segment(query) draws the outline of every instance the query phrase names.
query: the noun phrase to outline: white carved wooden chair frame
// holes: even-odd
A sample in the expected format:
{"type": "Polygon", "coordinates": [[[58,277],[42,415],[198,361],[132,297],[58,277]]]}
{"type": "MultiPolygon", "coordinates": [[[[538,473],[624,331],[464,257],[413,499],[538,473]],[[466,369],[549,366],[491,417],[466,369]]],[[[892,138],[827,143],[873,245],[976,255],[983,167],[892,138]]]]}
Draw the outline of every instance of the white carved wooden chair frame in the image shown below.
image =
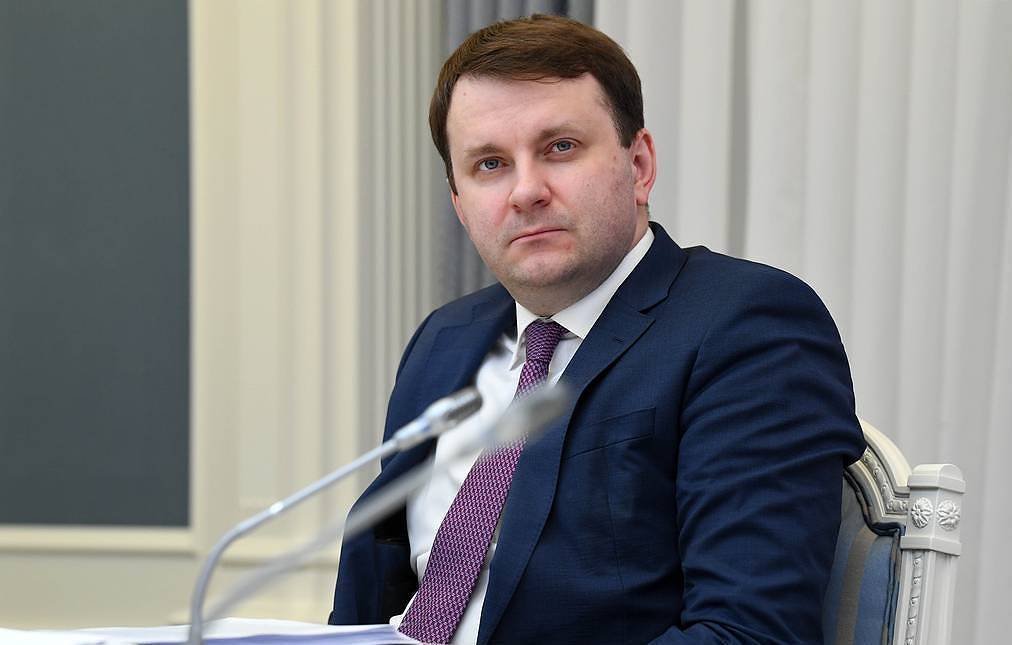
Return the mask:
{"type": "Polygon", "coordinates": [[[900,542],[900,584],[892,643],[906,645],[948,645],[950,641],[958,556],[961,552],[960,516],[965,483],[960,469],[952,464],[924,464],[913,469],[893,442],[871,425],[862,420],[861,424],[868,447],[861,459],[848,468],[848,479],[864,498],[871,515],[870,524],[893,523],[906,527],[900,542]]]}

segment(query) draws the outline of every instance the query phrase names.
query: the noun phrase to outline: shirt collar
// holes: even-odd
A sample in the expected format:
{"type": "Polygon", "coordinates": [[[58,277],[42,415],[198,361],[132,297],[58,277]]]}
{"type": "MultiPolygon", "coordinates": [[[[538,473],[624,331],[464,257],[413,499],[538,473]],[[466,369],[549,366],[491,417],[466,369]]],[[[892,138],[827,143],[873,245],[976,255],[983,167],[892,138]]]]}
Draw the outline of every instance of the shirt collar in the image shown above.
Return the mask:
{"type": "MultiPolygon", "coordinates": [[[[646,254],[655,237],[651,229],[647,227],[646,232],[637,243],[625,256],[616,268],[598,287],[578,301],[550,317],[569,331],[563,338],[574,338],[585,339],[614,294],[646,254]]],[[[517,338],[513,351],[512,370],[524,361],[520,350],[523,344],[524,332],[530,323],[541,318],[516,302],[517,338]]]]}

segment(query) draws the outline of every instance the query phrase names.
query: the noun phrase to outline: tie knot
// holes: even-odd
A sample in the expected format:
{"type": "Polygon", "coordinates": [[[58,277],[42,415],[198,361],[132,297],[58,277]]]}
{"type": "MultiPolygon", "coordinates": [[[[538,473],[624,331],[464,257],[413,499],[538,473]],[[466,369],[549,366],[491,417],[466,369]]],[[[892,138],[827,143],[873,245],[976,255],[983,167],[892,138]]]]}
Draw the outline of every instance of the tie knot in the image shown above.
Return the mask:
{"type": "Polygon", "coordinates": [[[553,321],[545,321],[535,320],[526,329],[526,360],[546,364],[550,362],[558,342],[566,331],[564,327],[553,321]]]}

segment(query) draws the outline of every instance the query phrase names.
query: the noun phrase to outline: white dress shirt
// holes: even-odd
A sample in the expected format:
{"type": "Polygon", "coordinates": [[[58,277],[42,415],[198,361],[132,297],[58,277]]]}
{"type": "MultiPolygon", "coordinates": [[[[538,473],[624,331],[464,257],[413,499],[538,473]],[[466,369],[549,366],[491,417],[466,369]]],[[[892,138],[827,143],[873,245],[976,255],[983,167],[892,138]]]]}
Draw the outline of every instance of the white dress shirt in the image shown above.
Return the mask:
{"type": "MultiPolygon", "coordinates": [[[[407,529],[410,547],[410,562],[420,582],[424,574],[435,534],[481,450],[458,454],[459,446],[498,418],[513,400],[525,358],[525,337],[523,332],[538,316],[516,303],[516,330],[521,330],[519,339],[506,332],[501,336],[483,361],[478,371],[475,384],[481,395],[483,404],[479,412],[440,438],[434,454],[433,475],[428,483],[409,498],[406,509],[407,529]]],[[[582,299],[550,318],[568,330],[559,342],[549,366],[548,385],[556,383],[616,291],[646,254],[654,238],[650,227],[603,283],[582,299]]],[[[492,539],[472,595],[452,640],[453,645],[476,643],[481,612],[488,585],[489,564],[495,552],[498,530],[492,539]]],[[[390,618],[391,625],[399,626],[403,613],[390,618]]]]}

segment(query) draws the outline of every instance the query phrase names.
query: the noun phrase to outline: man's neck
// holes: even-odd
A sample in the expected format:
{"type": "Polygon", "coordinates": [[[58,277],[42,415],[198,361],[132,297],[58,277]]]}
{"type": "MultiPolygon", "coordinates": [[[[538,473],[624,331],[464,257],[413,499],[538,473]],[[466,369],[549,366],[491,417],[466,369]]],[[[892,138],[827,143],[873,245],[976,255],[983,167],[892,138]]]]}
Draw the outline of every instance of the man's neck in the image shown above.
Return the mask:
{"type": "Polygon", "coordinates": [[[580,301],[605,283],[628,256],[641,242],[649,229],[649,221],[644,219],[642,225],[638,225],[634,239],[624,256],[610,266],[604,267],[594,275],[548,287],[541,287],[529,289],[508,289],[515,301],[537,316],[548,318],[580,301]]]}
{"type": "MultiPolygon", "coordinates": [[[[603,281],[595,288],[574,302],[552,311],[550,316],[579,337],[584,338],[620,287],[631,274],[646,255],[654,239],[652,232],[640,239],[603,281]]],[[[533,310],[518,301],[516,306],[517,310],[517,328],[522,331],[524,324],[539,316],[549,317],[543,311],[533,310]]]]}

